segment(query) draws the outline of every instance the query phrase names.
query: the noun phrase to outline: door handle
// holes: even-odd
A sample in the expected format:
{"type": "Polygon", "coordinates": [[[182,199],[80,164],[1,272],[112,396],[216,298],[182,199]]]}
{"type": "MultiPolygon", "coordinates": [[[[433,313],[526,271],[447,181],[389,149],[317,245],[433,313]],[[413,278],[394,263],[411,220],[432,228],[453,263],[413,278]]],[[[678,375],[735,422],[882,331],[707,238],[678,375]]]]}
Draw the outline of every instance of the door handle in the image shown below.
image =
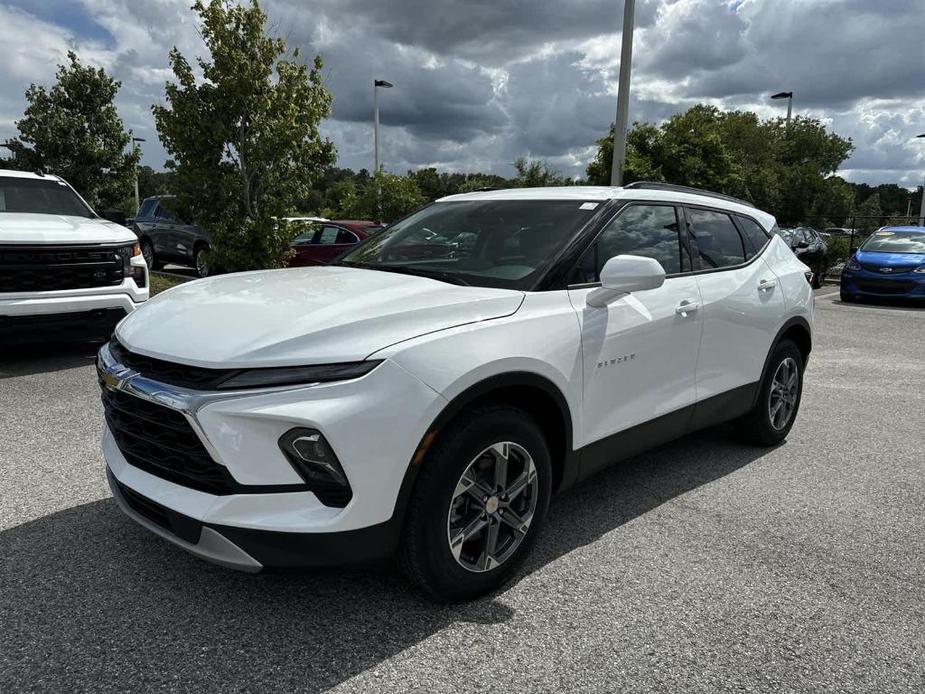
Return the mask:
{"type": "Polygon", "coordinates": [[[676,309],[676,314],[686,318],[689,314],[697,311],[700,307],[698,303],[688,300],[683,300],[676,309]]]}
{"type": "Polygon", "coordinates": [[[758,291],[768,291],[772,289],[776,286],[776,280],[761,279],[758,285],[758,291]]]}

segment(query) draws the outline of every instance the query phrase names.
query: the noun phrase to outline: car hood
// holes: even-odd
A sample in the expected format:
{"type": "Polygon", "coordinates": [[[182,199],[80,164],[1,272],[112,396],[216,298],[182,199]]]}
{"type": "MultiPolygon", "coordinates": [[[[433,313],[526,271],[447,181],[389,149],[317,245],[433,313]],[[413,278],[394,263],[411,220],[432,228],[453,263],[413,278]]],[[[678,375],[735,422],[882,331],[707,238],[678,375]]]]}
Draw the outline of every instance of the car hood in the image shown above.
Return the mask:
{"type": "Polygon", "coordinates": [[[387,346],[433,331],[510,315],[520,307],[524,294],[519,291],[453,285],[428,278],[354,268],[328,266],[231,274],[182,284],[152,299],[124,319],[117,328],[117,338],[130,350],[144,355],[196,366],[229,368],[303,365],[358,361],[387,346]]]}
{"type": "Polygon", "coordinates": [[[73,244],[134,242],[138,239],[133,232],[122,226],[104,219],[48,214],[2,212],[0,216],[0,244],[73,244]]]}
{"type": "Polygon", "coordinates": [[[868,265],[880,267],[901,268],[912,268],[925,265],[925,254],[873,252],[860,250],[855,254],[855,258],[858,262],[868,265]]]}

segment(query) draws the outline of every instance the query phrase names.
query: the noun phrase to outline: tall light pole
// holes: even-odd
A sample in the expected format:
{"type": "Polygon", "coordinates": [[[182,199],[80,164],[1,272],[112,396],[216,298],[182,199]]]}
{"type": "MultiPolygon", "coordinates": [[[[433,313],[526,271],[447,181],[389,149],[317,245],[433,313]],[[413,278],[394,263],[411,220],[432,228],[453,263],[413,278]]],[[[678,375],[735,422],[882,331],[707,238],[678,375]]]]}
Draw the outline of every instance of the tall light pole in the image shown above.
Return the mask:
{"type": "Polygon", "coordinates": [[[611,180],[611,186],[621,186],[623,181],[623,172],[625,164],[629,98],[631,71],[635,0],[625,0],[624,9],[621,52],[618,89],[617,110],[614,132],[613,153],[611,180]]]}
{"type": "MultiPolygon", "coordinates": [[[[134,192],[136,207],[135,213],[137,214],[140,207],[139,182],[138,179],[138,164],[136,160],[134,167],[135,171],[134,182],[134,192]]],[[[138,143],[145,142],[147,141],[143,138],[138,138],[131,135],[131,140],[133,148],[133,152],[139,150],[138,143]]]]}
{"type": "Polygon", "coordinates": [[[385,80],[374,80],[374,164],[373,175],[379,171],[379,111],[378,92],[379,88],[391,88],[395,85],[385,80]]]}
{"type": "MultiPolygon", "coordinates": [[[[923,185],[923,189],[918,222],[920,226],[925,226],[925,185],[923,185]]],[[[917,135],[917,138],[925,138],[925,133],[917,135]]]]}
{"type": "Polygon", "coordinates": [[[793,92],[780,92],[775,94],[770,97],[772,100],[776,100],[785,98],[788,99],[788,103],[786,121],[786,125],[788,129],[790,125],[792,112],[793,92]]]}

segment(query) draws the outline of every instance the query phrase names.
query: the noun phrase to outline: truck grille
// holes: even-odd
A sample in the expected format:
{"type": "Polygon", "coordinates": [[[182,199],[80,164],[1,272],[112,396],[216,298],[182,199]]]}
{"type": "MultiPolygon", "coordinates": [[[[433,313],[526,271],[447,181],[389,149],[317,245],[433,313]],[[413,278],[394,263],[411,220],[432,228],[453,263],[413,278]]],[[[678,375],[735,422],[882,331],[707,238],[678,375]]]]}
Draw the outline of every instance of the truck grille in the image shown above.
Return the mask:
{"type": "Polygon", "coordinates": [[[0,292],[30,292],[64,290],[114,286],[120,285],[124,278],[125,261],[131,251],[131,246],[109,247],[89,246],[0,246],[0,292]]]}
{"type": "Polygon", "coordinates": [[[183,486],[212,494],[221,495],[235,493],[239,486],[226,468],[214,461],[184,415],[179,412],[125,393],[102,387],[102,399],[107,423],[123,456],[132,465],[154,475],[183,486]]]}

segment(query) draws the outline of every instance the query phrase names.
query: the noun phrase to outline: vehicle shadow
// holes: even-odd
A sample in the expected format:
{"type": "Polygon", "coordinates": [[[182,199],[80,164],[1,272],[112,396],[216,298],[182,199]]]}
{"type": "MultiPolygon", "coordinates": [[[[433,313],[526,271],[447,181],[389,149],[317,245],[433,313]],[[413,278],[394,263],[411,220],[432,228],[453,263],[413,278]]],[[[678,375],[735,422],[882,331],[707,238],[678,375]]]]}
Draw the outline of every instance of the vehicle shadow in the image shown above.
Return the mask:
{"type": "Polygon", "coordinates": [[[98,351],[104,340],[93,342],[81,342],[71,343],[49,342],[30,344],[0,345],[0,379],[32,375],[38,373],[45,373],[64,370],[93,364],[98,351]]]}
{"type": "MultiPolygon", "coordinates": [[[[111,498],[62,511],[0,533],[0,691],[19,691],[27,682],[36,689],[71,691],[93,690],[102,681],[115,691],[144,691],[166,687],[187,691],[259,691],[271,686],[274,690],[320,692],[372,667],[457,622],[500,623],[514,616],[500,594],[462,605],[438,605],[416,593],[395,570],[343,570],[242,574],[205,564],[138,527],[122,515],[111,498]]],[[[715,430],[690,436],[610,469],[555,499],[546,530],[521,578],[671,499],[738,470],[767,452],[732,443],[726,432],[715,430]]]]}
{"type": "Polygon", "coordinates": [[[876,299],[866,298],[850,302],[843,301],[840,299],[833,299],[832,303],[836,305],[849,306],[858,306],[874,308],[882,307],[897,310],[913,312],[921,312],[925,311],[925,299],[893,299],[884,297],[876,299]]]}

